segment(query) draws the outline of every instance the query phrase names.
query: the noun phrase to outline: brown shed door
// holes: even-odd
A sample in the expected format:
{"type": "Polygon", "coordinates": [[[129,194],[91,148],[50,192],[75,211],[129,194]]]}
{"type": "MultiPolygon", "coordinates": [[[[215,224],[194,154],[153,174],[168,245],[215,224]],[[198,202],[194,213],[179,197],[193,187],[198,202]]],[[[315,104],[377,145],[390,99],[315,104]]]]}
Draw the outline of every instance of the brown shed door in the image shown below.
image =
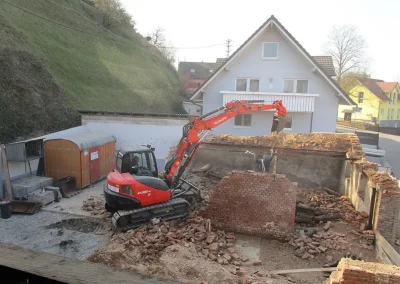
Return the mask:
{"type": "Polygon", "coordinates": [[[96,148],[92,148],[89,150],[90,166],[90,180],[92,184],[100,179],[100,162],[99,147],[94,147],[96,148]]]}

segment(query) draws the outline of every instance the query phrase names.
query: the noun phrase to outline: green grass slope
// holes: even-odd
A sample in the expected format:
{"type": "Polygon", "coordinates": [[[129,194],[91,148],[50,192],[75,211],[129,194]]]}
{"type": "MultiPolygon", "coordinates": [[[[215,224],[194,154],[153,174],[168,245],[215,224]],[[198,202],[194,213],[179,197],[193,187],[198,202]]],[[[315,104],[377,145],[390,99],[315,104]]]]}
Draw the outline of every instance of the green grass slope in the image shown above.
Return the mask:
{"type": "Polygon", "coordinates": [[[179,81],[177,73],[167,60],[163,57],[138,34],[126,28],[109,31],[101,26],[101,15],[98,10],[80,0],[8,0],[8,2],[47,19],[84,32],[75,31],[36,17],[0,1],[0,141],[9,141],[35,133],[41,133],[69,127],[77,123],[77,110],[101,110],[156,113],[182,113],[182,98],[179,94],[179,81]]]}

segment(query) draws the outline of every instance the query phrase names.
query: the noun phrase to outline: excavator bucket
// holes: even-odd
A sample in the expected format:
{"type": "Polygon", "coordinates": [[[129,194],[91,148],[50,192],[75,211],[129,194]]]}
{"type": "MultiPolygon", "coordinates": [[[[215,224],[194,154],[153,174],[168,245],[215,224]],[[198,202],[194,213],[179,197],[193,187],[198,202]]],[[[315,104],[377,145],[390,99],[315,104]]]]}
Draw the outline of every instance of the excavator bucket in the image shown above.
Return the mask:
{"type": "Polygon", "coordinates": [[[275,115],[274,116],[271,131],[271,133],[277,133],[281,132],[284,128],[286,123],[286,119],[282,117],[275,115]]]}

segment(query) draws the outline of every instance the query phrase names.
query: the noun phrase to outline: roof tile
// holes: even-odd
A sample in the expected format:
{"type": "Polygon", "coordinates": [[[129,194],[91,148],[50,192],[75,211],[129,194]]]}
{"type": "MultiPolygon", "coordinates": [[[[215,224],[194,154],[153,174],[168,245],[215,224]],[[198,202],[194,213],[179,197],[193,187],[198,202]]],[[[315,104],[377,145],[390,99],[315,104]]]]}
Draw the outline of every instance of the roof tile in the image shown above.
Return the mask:
{"type": "Polygon", "coordinates": [[[384,91],[382,90],[378,84],[378,83],[382,83],[384,82],[383,80],[367,78],[359,78],[358,81],[371,91],[376,97],[382,101],[390,101],[390,99],[386,96],[384,91]]]}
{"type": "Polygon", "coordinates": [[[381,88],[384,93],[388,93],[392,92],[394,88],[395,88],[398,83],[396,82],[377,82],[377,85],[381,88]]]}
{"type": "Polygon", "coordinates": [[[336,74],[333,62],[332,56],[312,56],[312,57],[320,66],[326,73],[327,75],[332,76],[336,76],[336,74]]]}

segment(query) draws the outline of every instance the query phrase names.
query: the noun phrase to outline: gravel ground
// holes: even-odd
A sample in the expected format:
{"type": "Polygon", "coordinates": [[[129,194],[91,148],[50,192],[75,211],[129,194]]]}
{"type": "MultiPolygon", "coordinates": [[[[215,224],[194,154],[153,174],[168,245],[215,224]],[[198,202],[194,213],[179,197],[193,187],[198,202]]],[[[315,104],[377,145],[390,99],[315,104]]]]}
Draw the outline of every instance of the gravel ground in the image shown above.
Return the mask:
{"type": "Polygon", "coordinates": [[[106,232],[101,223],[101,220],[73,215],[51,212],[41,211],[33,215],[14,215],[9,219],[0,219],[0,242],[21,246],[26,248],[78,259],[82,260],[85,259],[106,242],[107,236],[106,232]]]}

